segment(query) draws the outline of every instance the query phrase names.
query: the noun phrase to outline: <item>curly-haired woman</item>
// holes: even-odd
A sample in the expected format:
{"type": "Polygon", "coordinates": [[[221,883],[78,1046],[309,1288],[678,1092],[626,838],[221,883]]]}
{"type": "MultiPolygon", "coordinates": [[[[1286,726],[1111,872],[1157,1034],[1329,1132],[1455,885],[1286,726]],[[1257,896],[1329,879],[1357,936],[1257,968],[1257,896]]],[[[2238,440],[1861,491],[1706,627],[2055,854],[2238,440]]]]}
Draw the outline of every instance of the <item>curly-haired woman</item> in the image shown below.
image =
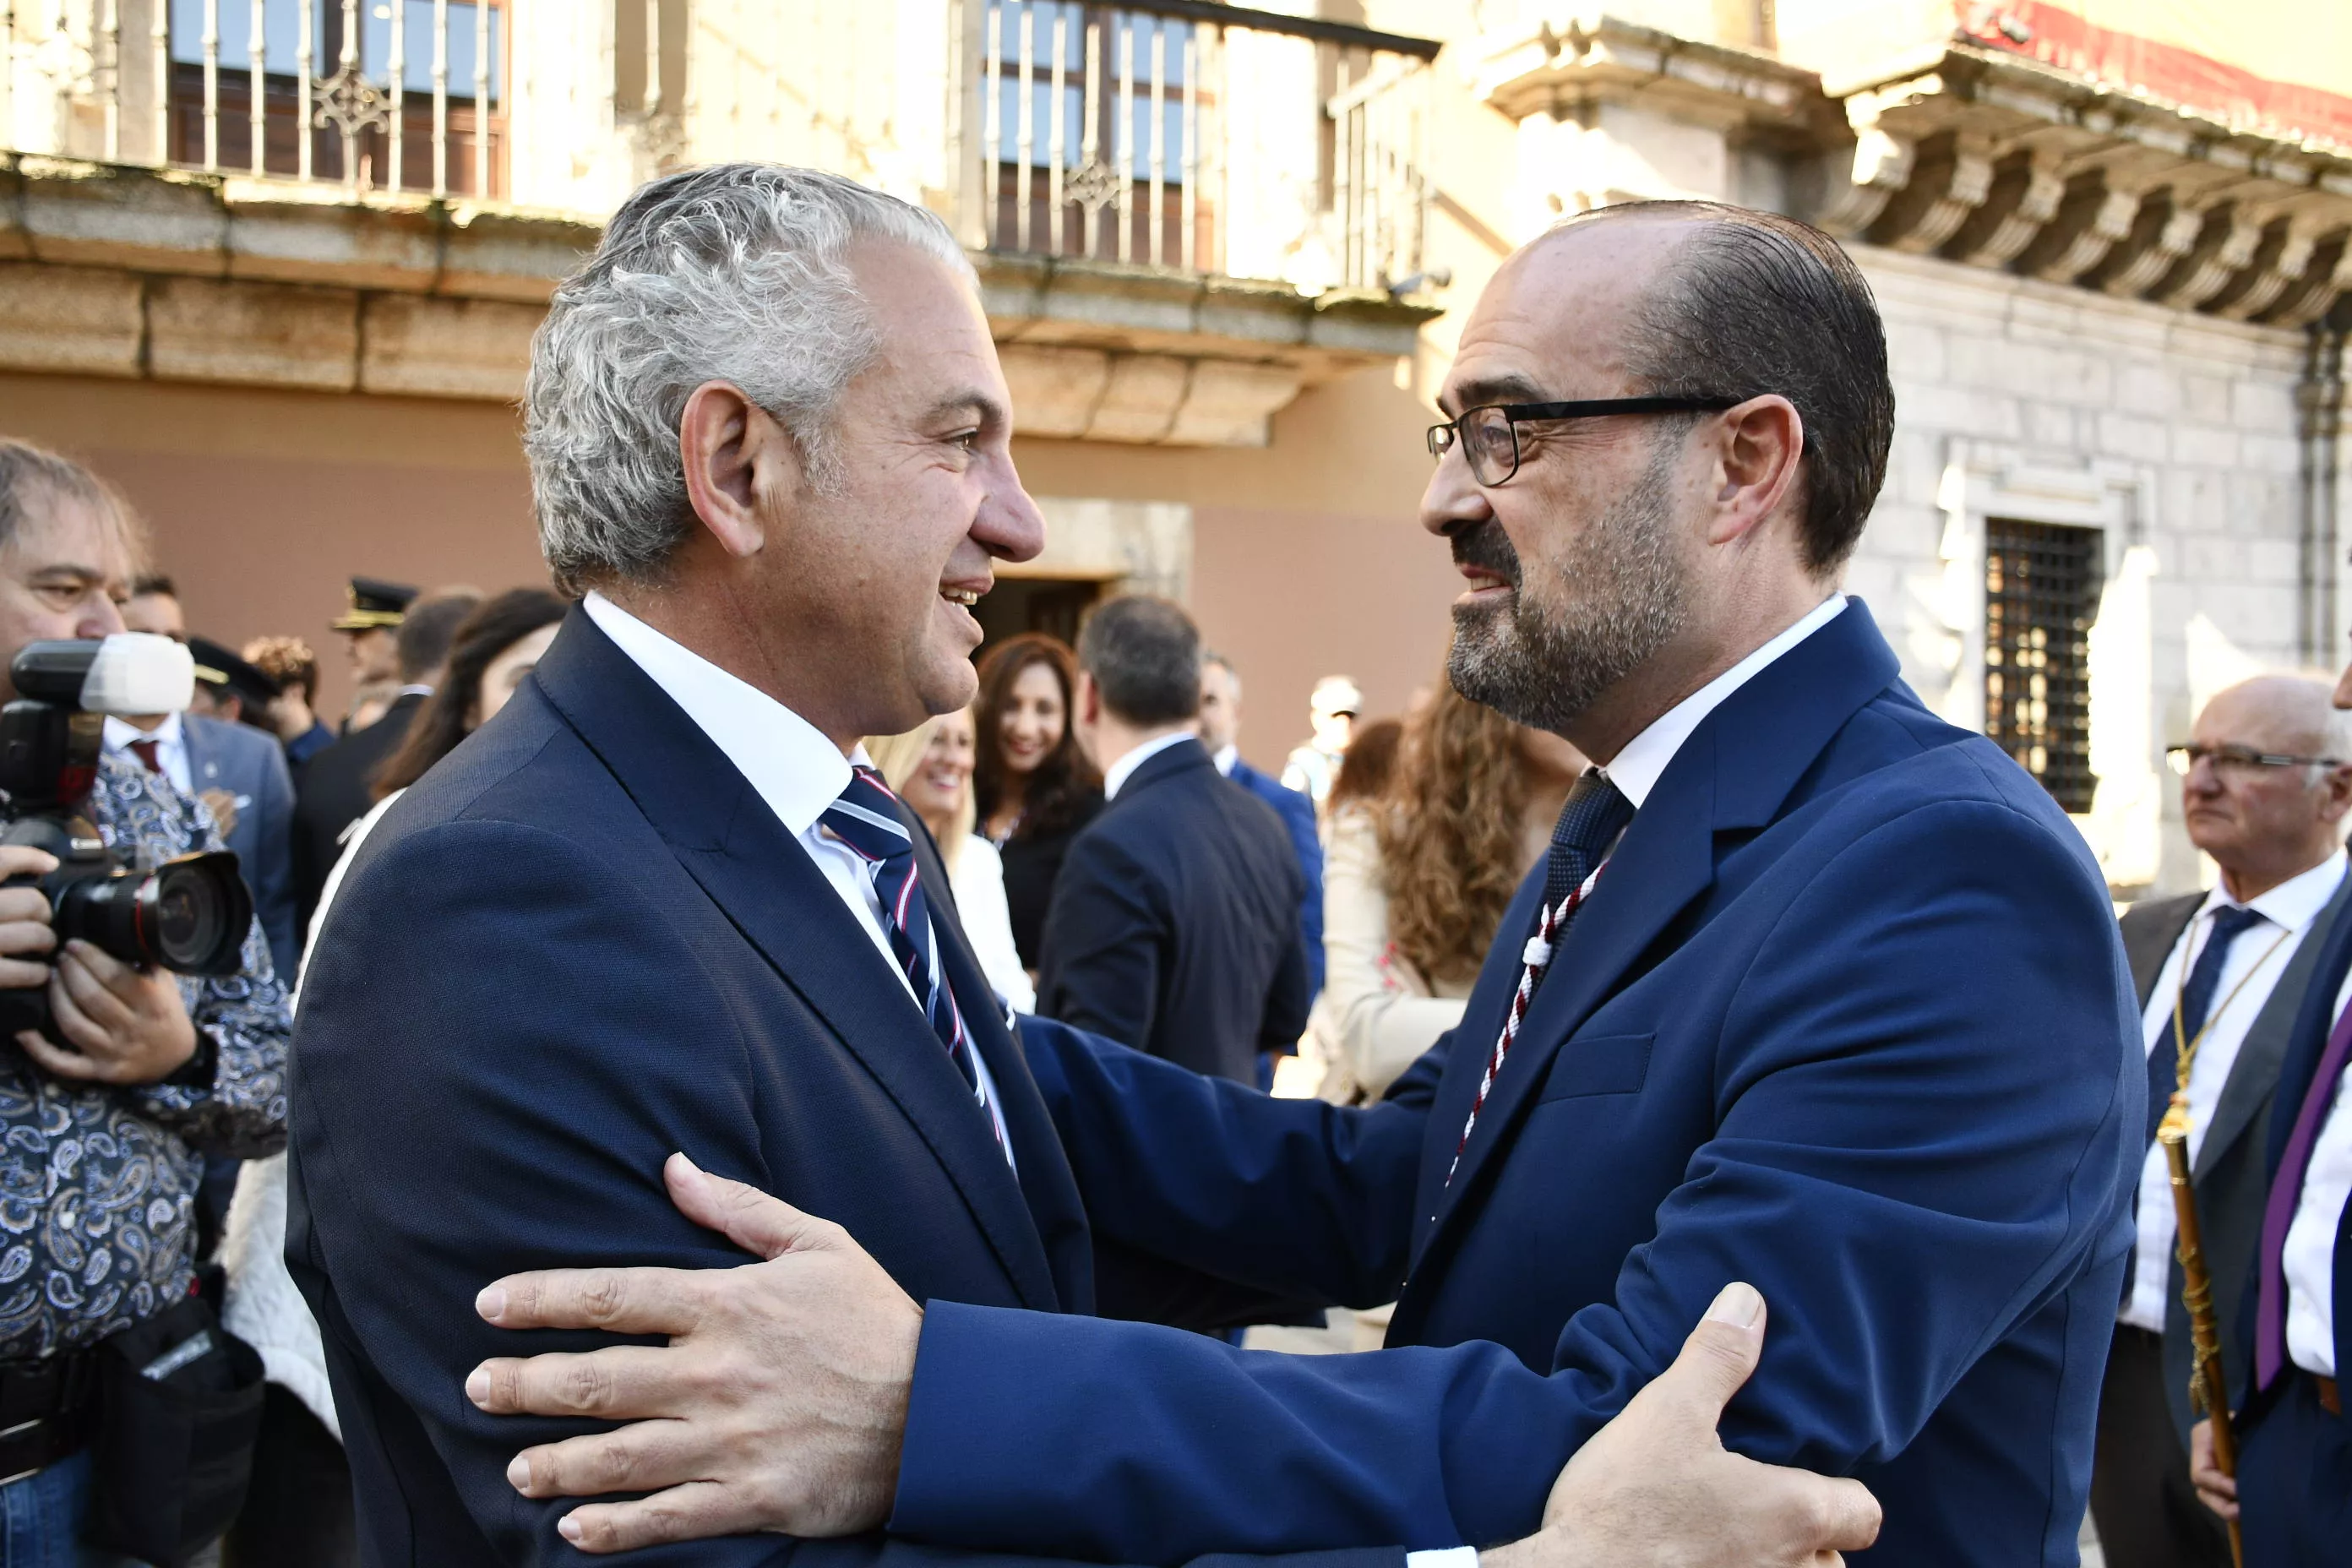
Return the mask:
{"type": "Polygon", "coordinates": [[[1542,858],[1568,791],[1587,764],[1577,750],[1554,735],[1525,728],[1459,696],[1442,679],[1435,695],[1405,720],[1392,776],[1382,795],[1344,805],[1332,817],[1325,867],[1327,978],[1309,1030],[1325,1060],[1321,1097],[1343,1104],[1373,1101],[1463,1015],[1465,1002],[1513,894],[1530,867],[1542,858]]]}

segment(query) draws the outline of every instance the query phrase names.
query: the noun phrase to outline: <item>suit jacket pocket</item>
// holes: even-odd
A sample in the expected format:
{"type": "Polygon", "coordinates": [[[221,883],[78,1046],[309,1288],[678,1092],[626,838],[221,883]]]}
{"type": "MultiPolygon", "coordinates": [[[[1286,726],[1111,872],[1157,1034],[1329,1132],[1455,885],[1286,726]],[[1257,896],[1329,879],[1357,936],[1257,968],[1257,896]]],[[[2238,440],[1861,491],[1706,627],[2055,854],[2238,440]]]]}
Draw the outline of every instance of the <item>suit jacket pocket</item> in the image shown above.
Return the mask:
{"type": "Polygon", "coordinates": [[[1537,1100],[1539,1103],[1577,1097],[1637,1092],[1643,1088],[1654,1039],[1654,1032],[1570,1038],[1555,1056],[1537,1100]]]}

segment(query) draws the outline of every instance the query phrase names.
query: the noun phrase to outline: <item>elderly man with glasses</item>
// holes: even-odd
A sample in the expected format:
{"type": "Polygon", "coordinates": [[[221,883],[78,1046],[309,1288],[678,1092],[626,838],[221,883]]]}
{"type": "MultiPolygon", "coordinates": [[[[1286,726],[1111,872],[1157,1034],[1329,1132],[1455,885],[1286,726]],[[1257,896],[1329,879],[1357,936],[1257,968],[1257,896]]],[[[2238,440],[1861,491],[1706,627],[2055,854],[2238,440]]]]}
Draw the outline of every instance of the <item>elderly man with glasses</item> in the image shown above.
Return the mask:
{"type": "Polygon", "coordinates": [[[2191,741],[2167,752],[2182,783],[2182,816],[2189,840],[2216,862],[2221,879],[2210,892],[2139,902],[2122,920],[2123,937],[2140,1002],[2149,1079],[2134,1252],[2102,1392],[2091,1508],[2109,1562],[2158,1568],[2227,1568],[2231,1557],[2223,1523],[2195,1497],[2189,1469],[2190,1334],[2174,1245],[2174,1205],[2155,1128],[2177,1086],[2188,1094],[2189,1152],[2231,1401],[2244,1391],[2243,1290],[2264,1217],[2266,1132],[2283,1058],[2326,932],[2352,895],[2342,844],[2352,784],[2352,714],[2334,710],[2327,682],[2278,675],[2250,680],[2215,695],[2196,720],[2191,741]]]}

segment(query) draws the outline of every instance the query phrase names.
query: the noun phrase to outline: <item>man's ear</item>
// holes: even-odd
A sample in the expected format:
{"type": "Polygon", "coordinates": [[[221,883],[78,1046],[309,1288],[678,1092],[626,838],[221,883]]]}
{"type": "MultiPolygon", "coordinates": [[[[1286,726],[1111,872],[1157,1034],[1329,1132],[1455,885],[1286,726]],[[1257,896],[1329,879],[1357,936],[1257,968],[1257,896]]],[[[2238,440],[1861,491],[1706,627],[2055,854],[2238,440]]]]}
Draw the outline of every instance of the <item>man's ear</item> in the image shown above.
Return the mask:
{"type": "Polygon", "coordinates": [[[1747,537],[1777,511],[1797,483],[1806,441],[1801,416],[1788,398],[1768,394],[1744,403],[1723,414],[1717,459],[1719,481],[1707,542],[1721,546],[1747,537]]]}
{"type": "Polygon", "coordinates": [[[680,420],[680,448],[683,472],[690,505],[705,530],[730,556],[746,557],[759,552],[768,542],[768,523],[759,506],[761,496],[793,492],[801,480],[797,449],[774,419],[730,383],[716,381],[699,385],[688,398],[680,420]]]}
{"type": "Polygon", "coordinates": [[[1091,727],[1099,724],[1101,714],[1101,690],[1089,671],[1082,669],[1078,672],[1076,688],[1074,695],[1076,718],[1079,723],[1091,727]]]}

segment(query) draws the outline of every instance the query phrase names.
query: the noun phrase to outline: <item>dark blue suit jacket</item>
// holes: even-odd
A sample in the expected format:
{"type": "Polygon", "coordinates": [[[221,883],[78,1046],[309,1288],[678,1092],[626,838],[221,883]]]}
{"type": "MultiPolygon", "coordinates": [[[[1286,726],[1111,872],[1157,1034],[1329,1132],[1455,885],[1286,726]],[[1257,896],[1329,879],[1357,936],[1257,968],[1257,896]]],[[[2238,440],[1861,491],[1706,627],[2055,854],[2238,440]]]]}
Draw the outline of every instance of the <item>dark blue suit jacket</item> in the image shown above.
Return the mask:
{"type": "MultiPolygon", "coordinates": [[[[2265,1168],[2271,1184],[2274,1185],[2293,1131],[2337,1018],[2336,998],[2352,966],[2352,910],[2336,920],[2310,980],[2284,1057],[2271,1115],[2265,1168]]],[[[2352,1369],[2352,1203],[2338,1218],[2333,1262],[2334,1361],[2340,1378],[2352,1369]]],[[[2262,1262],[2259,1247],[2245,1289],[2238,1339],[2250,1368],[2258,1326],[2259,1273],[2262,1262]]],[[[2284,1377],[2267,1390],[2248,1390],[2244,1415],[2251,1424],[2266,1413],[2284,1377]]]]}
{"type": "Polygon", "coordinates": [[[1299,919],[1300,875],[1281,823],[1271,809],[1221,775],[1198,741],[1188,738],[1145,760],[1070,847],[1057,877],[1045,927],[1037,1012],[1202,1072],[1255,1084],[1259,1052],[1291,1049],[1305,1026],[1310,996],[1299,919]]]}
{"type": "Polygon", "coordinates": [[[1646,800],[1562,948],[1449,1182],[1468,1110],[1510,995],[1541,890],[1532,877],[1511,910],[1461,1025],[1372,1109],[1265,1099],[1038,1023],[1023,1037],[1100,1233],[1255,1286],[1370,1306],[1401,1289],[1386,1353],[1324,1358],[1255,1354],[1160,1329],[941,1305],[925,1324],[896,1507],[899,1528],[969,1543],[1109,1555],[1402,1540],[1412,1548],[1501,1542],[1534,1527],[1559,1465],[1666,1363],[1724,1283],[1756,1283],[1772,1314],[1763,1364],[1727,1415],[1727,1440],[1753,1458],[1860,1477],[1885,1505],[1885,1530],[1869,1562],[1997,1567],[2074,1563],[2091,1467],[2095,1408],[2126,1257],[2146,1079],[2129,980],[2104,883],[2080,836],[2034,782],[1986,742],[1935,720],[1897,679],[1895,660],[1859,603],[1743,686],[1695,731],[1646,800]]]}
{"type": "MultiPolygon", "coordinates": [[[[288,1260],[320,1322],[355,1487],[363,1563],[449,1568],[583,1561],[554,1531],[565,1506],[520,1499],[501,1475],[517,1448],[592,1427],[590,1423],[484,1417],[463,1396],[465,1373],[484,1356],[611,1342],[594,1333],[499,1334],[470,1306],[481,1286],[508,1270],[572,1264],[735,1265],[744,1255],[677,1215],[658,1173],[672,1150],[845,1224],[911,1295],[1047,1311],[1085,1310],[1092,1295],[1086,1217],[1045,1108],[943,900],[944,968],[997,1087],[1020,1168],[1016,1181],[974,1099],[887,963],[761,797],[668,697],[575,610],[527,688],[400,801],[355,860],[312,962],[297,1030],[288,1260]]],[[[823,1543],[763,1535],[648,1552],[648,1563],[926,1563],[958,1554],[876,1537],[823,1543]]],[[[919,850],[927,884],[948,886],[927,838],[919,850]]]]}
{"type": "Polygon", "coordinates": [[[182,720],[194,791],[221,789],[238,798],[236,827],[226,837],[228,847],[236,853],[268,944],[277,973],[291,986],[300,952],[292,872],[293,787],[284,751],[273,734],[238,723],[186,713],[182,720]]]}
{"type": "Polygon", "coordinates": [[[1237,757],[1228,778],[1270,805],[1281,819],[1289,837],[1306,884],[1300,905],[1300,924],[1307,949],[1310,999],[1322,989],[1325,971],[1323,935],[1323,854],[1313,800],[1305,794],[1289,788],[1237,757]]]}

